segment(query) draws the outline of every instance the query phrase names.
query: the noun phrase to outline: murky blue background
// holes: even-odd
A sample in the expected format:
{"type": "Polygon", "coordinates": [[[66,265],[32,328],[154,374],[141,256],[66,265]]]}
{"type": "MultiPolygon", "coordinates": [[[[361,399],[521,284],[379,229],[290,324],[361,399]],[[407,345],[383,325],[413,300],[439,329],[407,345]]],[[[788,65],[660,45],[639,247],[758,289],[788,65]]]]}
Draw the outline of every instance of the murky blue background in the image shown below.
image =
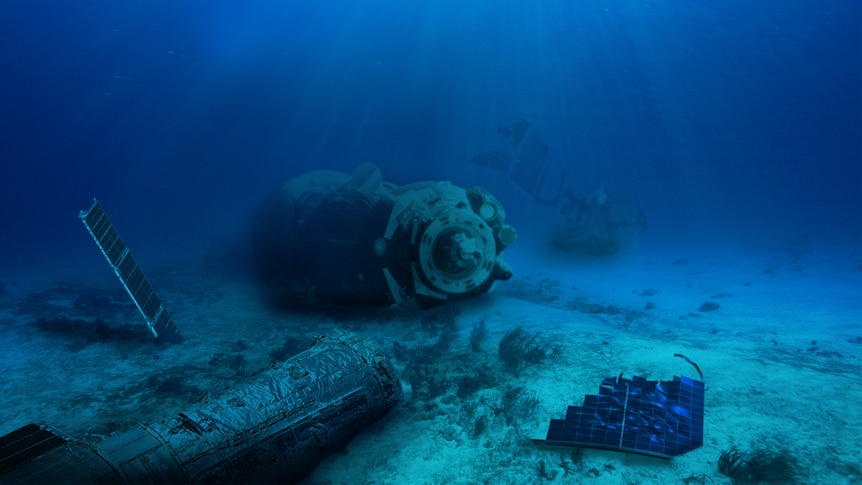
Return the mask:
{"type": "Polygon", "coordinates": [[[75,261],[104,265],[76,214],[97,196],[141,261],[161,255],[195,255],[214,238],[245,239],[256,211],[275,186],[314,167],[351,170],[360,162],[378,163],[387,179],[399,183],[438,178],[488,187],[504,204],[525,242],[552,212],[538,209],[503,175],[469,163],[473,156],[500,143],[496,126],[522,117],[531,121],[548,142],[553,160],[566,166],[573,191],[586,194],[604,184],[607,191],[626,195],[650,220],[642,242],[654,246],[835,241],[859,248],[862,216],[860,3],[854,0],[798,1],[420,1],[150,1],[146,2],[7,0],[0,7],[0,217],[0,271],[48,271],[75,261]]]}

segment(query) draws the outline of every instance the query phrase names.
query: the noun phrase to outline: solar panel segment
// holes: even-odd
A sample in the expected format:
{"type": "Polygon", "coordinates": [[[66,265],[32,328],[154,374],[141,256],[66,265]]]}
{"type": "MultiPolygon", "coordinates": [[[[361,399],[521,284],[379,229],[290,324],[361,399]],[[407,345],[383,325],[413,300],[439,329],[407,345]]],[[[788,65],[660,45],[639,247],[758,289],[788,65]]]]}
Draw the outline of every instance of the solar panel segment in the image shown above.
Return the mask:
{"type": "Polygon", "coordinates": [[[704,383],[685,377],[676,377],[671,381],[650,381],[638,376],[628,379],[618,376],[604,379],[597,395],[587,395],[582,406],[569,406],[564,419],[551,419],[545,443],[551,445],[577,446],[616,450],[670,459],[699,447],[703,445],[704,383]]]}
{"type": "Polygon", "coordinates": [[[90,209],[80,212],[79,216],[93,237],[134,302],[145,318],[152,333],[161,340],[168,342],[178,342],[182,340],[180,335],[174,323],[150,284],[98,201],[95,199],[90,209]]]}
{"type": "Polygon", "coordinates": [[[28,424],[0,438],[0,475],[34,459],[47,452],[65,444],[66,440],[35,424],[28,424]]]}

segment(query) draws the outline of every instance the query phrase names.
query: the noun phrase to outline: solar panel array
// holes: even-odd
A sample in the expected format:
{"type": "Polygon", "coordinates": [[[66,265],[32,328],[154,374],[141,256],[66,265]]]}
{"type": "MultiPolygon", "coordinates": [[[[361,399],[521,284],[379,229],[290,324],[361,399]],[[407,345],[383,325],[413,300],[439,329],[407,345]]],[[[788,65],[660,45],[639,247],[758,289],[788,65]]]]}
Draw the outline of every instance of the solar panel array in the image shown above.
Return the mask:
{"type": "Polygon", "coordinates": [[[182,340],[172,319],[118,233],[97,200],[93,204],[89,210],[81,211],[79,215],[131,297],[145,318],[150,329],[155,336],[165,341],[176,342],[182,340]]]}
{"type": "Polygon", "coordinates": [[[553,419],[549,426],[546,443],[552,445],[578,446],[617,450],[664,458],[677,456],[702,446],[703,442],[704,398],[704,383],[684,377],[676,377],[671,381],[652,381],[636,376],[629,380],[621,376],[603,379],[598,395],[586,395],[583,406],[569,406],[565,419],[553,419]]]}
{"type": "Polygon", "coordinates": [[[65,444],[66,440],[34,424],[28,424],[0,438],[0,475],[1,475],[48,452],[65,444]]]}

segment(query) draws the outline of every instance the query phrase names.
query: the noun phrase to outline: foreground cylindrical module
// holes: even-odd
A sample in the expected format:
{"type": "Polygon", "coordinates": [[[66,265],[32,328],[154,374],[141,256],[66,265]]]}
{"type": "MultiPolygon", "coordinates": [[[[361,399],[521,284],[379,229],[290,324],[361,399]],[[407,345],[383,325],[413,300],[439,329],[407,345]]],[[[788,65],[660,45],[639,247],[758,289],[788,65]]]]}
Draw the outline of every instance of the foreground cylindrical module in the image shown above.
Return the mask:
{"type": "Polygon", "coordinates": [[[204,397],[175,418],[151,425],[138,425],[127,431],[96,443],[65,439],[53,432],[35,425],[29,425],[0,438],[0,483],[293,483],[308,473],[323,455],[343,445],[360,430],[386,413],[403,396],[400,384],[388,359],[361,337],[347,334],[336,338],[320,337],[308,350],[222,393],[204,397]]]}
{"type": "Polygon", "coordinates": [[[477,295],[488,291],[496,281],[509,279],[513,273],[503,258],[503,251],[517,240],[514,228],[504,223],[505,213],[501,204],[486,191],[478,187],[465,189],[443,181],[421,182],[400,186],[385,182],[377,167],[364,163],[351,174],[331,171],[314,171],[293,179],[276,191],[262,209],[255,227],[255,252],[262,279],[282,297],[338,304],[386,305],[414,302],[424,306],[477,295]]]}

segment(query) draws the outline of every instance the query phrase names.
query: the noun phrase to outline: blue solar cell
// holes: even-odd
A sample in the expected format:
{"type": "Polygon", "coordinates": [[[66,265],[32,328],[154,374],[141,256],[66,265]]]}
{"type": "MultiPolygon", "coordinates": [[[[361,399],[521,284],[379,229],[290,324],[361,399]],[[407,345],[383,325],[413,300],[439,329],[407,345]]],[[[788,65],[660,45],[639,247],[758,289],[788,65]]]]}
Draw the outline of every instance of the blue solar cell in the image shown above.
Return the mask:
{"type": "Polygon", "coordinates": [[[597,395],[586,395],[583,406],[568,406],[565,419],[551,419],[545,442],[552,445],[561,445],[603,448],[667,458],[680,455],[703,445],[704,383],[685,377],[676,377],[671,381],[651,381],[635,375],[631,380],[619,376],[603,379],[597,395]]]}

